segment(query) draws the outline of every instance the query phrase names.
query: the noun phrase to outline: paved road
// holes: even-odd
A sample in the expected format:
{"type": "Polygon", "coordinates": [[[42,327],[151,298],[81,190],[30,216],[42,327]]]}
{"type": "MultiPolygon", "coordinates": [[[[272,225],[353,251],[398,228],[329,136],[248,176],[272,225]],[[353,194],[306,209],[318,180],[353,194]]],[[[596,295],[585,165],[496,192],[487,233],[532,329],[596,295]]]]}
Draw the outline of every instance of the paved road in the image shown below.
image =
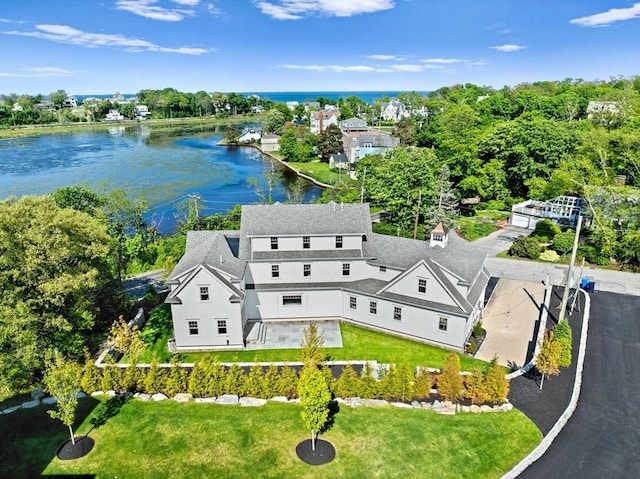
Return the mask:
{"type": "Polygon", "coordinates": [[[535,479],[542,477],[586,479],[593,478],[636,478],[640,469],[640,341],[640,297],[601,292],[591,294],[591,311],[581,393],[575,413],[545,454],[519,477],[535,479]]]}
{"type": "Polygon", "coordinates": [[[126,296],[134,298],[143,298],[149,287],[153,287],[158,292],[168,289],[164,281],[164,270],[160,269],[140,274],[123,280],[122,283],[126,296]]]}

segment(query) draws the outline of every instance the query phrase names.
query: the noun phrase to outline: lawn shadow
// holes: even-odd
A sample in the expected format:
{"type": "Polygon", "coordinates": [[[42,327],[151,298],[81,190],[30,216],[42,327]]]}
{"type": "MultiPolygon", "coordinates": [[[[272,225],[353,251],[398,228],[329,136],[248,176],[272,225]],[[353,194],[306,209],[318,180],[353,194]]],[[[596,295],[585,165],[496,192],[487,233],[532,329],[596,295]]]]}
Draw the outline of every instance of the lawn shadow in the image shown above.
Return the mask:
{"type": "Polygon", "coordinates": [[[340,409],[339,403],[334,399],[329,402],[328,406],[329,410],[329,414],[327,420],[318,433],[323,434],[327,432],[334,426],[335,422],[335,418],[338,413],[340,409]]]}
{"type": "MultiPolygon", "coordinates": [[[[0,477],[40,477],[49,464],[54,460],[61,445],[69,439],[69,430],[62,422],[49,416],[46,410],[55,409],[55,405],[41,405],[31,409],[21,409],[8,415],[2,415],[0,422],[0,435],[3,445],[0,449],[0,462],[3,466],[0,472],[0,477]]],[[[97,399],[90,397],[86,397],[79,400],[73,427],[75,432],[92,413],[99,403],[97,399]]],[[[57,477],[95,477],[92,475],[63,475],[57,477]]]]}
{"type": "Polygon", "coordinates": [[[111,418],[117,415],[126,403],[131,400],[132,396],[130,393],[123,393],[109,399],[98,408],[94,417],[89,421],[92,425],[91,429],[87,432],[86,437],[94,429],[98,428],[106,423],[111,418]]]}

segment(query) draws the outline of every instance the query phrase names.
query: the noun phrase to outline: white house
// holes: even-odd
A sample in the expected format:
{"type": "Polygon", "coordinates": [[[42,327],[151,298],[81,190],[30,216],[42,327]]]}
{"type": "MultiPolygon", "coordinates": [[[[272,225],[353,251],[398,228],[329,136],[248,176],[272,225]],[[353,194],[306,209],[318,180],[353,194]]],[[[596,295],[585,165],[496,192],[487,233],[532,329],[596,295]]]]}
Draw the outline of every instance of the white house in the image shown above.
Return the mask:
{"type": "Polygon", "coordinates": [[[251,143],[260,141],[262,136],[260,131],[253,129],[249,129],[244,131],[238,139],[238,143],[251,143]]]}
{"type": "Polygon", "coordinates": [[[338,125],[338,120],[340,115],[341,114],[337,111],[320,110],[311,112],[310,119],[310,126],[309,131],[314,134],[318,134],[327,129],[331,125],[338,125]]]}
{"type": "Polygon", "coordinates": [[[174,346],[176,351],[230,349],[242,349],[251,330],[262,323],[307,320],[341,320],[388,333],[461,351],[482,311],[489,274],[484,267],[485,256],[455,234],[442,228],[435,229],[430,242],[372,233],[370,212],[367,204],[328,204],[289,205],[280,204],[243,206],[240,231],[190,231],[187,236],[186,252],[168,278],[171,290],[166,300],[171,306],[174,329],[174,346]]]}
{"type": "Polygon", "coordinates": [[[401,102],[395,99],[381,105],[381,117],[383,120],[396,122],[403,118],[410,116],[410,113],[406,110],[405,105],[401,102]]]}
{"type": "Polygon", "coordinates": [[[543,201],[529,200],[513,205],[509,220],[509,224],[530,229],[535,229],[536,223],[541,220],[548,219],[556,223],[573,227],[576,225],[579,216],[584,214],[586,210],[586,203],[581,197],[567,196],[560,196],[551,200],[543,201]]]}
{"type": "Polygon", "coordinates": [[[139,119],[146,119],[151,117],[151,113],[146,105],[139,104],[141,105],[135,105],[134,113],[135,117],[139,119]]]}

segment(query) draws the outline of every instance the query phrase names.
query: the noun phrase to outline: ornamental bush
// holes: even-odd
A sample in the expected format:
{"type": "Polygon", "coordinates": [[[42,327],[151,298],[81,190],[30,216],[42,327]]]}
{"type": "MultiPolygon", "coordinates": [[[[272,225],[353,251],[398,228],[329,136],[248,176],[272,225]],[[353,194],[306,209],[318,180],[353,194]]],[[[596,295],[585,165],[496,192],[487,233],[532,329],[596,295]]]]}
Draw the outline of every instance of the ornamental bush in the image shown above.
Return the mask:
{"type": "Polygon", "coordinates": [[[545,219],[537,222],[532,236],[537,237],[545,237],[549,239],[549,240],[553,240],[555,236],[561,232],[560,227],[552,221],[547,219],[545,219]]]}
{"type": "Polygon", "coordinates": [[[552,250],[546,250],[540,254],[539,259],[546,262],[555,262],[559,261],[560,257],[556,251],[552,250]]]}
{"type": "Polygon", "coordinates": [[[575,237],[575,231],[569,230],[557,234],[553,239],[552,249],[561,255],[565,255],[572,250],[575,237]]]}
{"type": "Polygon", "coordinates": [[[525,258],[534,259],[538,259],[541,253],[541,248],[535,238],[528,236],[524,236],[515,240],[512,245],[508,252],[509,256],[515,256],[525,258]]]}
{"type": "Polygon", "coordinates": [[[567,319],[566,318],[559,321],[553,329],[553,340],[557,342],[561,345],[558,361],[558,366],[563,367],[567,367],[571,364],[572,356],[572,331],[567,319]]]}

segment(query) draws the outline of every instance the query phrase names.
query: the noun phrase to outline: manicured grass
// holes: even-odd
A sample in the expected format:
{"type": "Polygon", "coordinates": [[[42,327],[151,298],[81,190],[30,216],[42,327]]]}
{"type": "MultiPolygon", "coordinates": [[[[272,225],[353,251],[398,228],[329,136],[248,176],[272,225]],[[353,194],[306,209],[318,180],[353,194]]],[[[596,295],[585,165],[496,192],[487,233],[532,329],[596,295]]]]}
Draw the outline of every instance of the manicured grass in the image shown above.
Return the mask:
{"type": "MultiPolygon", "coordinates": [[[[366,329],[346,323],[340,325],[343,343],[343,348],[324,348],[330,360],[373,360],[383,363],[393,363],[400,364],[406,360],[411,367],[422,366],[441,367],[447,357],[452,351],[366,329]]],[[[212,353],[220,362],[250,362],[254,361],[265,362],[300,361],[300,349],[267,349],[265,350],[237,351],[216,352],[212,353]]],[[[171,336],[172,331],[166,330],[162,336],[141,355],[139,362],[150,362],[155,355],[161,362],[168,362],[171,356],[167,349],[167,341],[171,336]]],[[[484,367],[487,363],[464,355],[460,355],[462,370],[469,370],[474,366],[484,367]]],[[[182,353],[183,362],[197,362],[205,353],[182,353]]],[[[169,314],[169,307],[165,305],[153,313],[164,317],[165,325],[169,314]]],[[[154,324],[152,318],[147,325],[154,324]]],[[[125,357],[121,362],[127,362],[125,357]]]]}
{"type": "Polygon", "coordinates": [[[460,216],[456,221],[456,226],[463,237],[469,241],[473,241],[486,236],[499,229],[495,222],[498,220],[503,220],[508,218],[508,213],[504,212],[489,210],[477,210],[475,216],[468,217],[460,216]]]}
{"type": "MultiPolygon", "coordinates": [[[[441,416],[429,411],[388,408],[341,407],[330,430],[321,437],[334,445],[337,453],[334,462],[321,466],[308,466],[297,458],[294,447],[309,436],[301,421],[299,405],[271,403],[261,408],[173,402],[151,403],[132,400],[102,426],[89,432],[96,445],[86,457],[70,461],[61,461],[55,457],[56,446],[67,438],[64,426],[48,417],[43,407],[17,412],[0,420],[0,436],[5,444],[0,449],[3,476],[16,478],[55,475],[90,475],[97,478],[130,477],[140,478],[211,477],[238,478],[405,478],[428,477],[451,478],[499,478],[539,443],[542,433],[519,411],[492,414],[441,416]]],[[[78,433],[87,433],[91,427],[86,411],[98,403],[93,397],[81,400],[84,417],[78,433]]]]}
{"type": "MultiPolygon", "coordinates": [[[[307,162],[289,162],[288,165],[304,174],[309,176],[325,184],[332,185],[336,183],[339,176],[338,172],[330,169],[328,163],[322,162],[318,160],[307,162]]],[[[340,176],[346,177],[349,174],[343,171],[340,176]]]]}

